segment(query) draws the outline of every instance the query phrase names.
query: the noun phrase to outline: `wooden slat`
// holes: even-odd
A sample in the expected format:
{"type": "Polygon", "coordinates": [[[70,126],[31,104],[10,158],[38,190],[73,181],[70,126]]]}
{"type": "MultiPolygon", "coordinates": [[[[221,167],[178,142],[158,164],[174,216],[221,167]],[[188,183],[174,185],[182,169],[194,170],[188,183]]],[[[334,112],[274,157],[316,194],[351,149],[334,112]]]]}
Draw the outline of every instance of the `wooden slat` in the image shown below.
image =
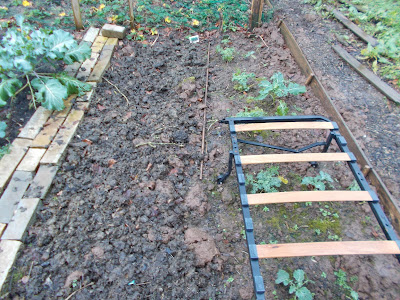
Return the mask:
{"type": "Polygon", "coordinates": [[[249,205],[256,205],[265,204],[280,203],[303,202],[313,202],[336,201],[371,201],[373,200],[369,192],[365,191],[296,191],[292,192],[263,193],[255,194],[247,194],[248,201],[249,205]]]}
{"type": "Polygon", "coordinates": [[[240,156],[241,161],[242,165],[254,164],[269,163],[299,162],[309,162],[332,161],[350,161],[351,159],[347,153],[297,153],[295,154],[275,154],[253,155],[248,155],[240,156]]]}
{"type": "Polygon", "coordinates": [[[389,254],[400,254],[400,249],[395,241],[341,241],[337,242],[326,242],[304,243],[271,244],[267,245],[257,245],[258,258],[268,258],[291,257],[314,256],[345,255],[366,255],[389,254]]]}
{"type": "Polygon", "coordinates": [[[282,130],[289,129],[287,130],[296,129],[334,129],[332,123],[328,122],[274,122],[272,123],[261,123],[241,124],[235,125],[235,130],[238,132],[250,131],[263,130],[282,130]]]}

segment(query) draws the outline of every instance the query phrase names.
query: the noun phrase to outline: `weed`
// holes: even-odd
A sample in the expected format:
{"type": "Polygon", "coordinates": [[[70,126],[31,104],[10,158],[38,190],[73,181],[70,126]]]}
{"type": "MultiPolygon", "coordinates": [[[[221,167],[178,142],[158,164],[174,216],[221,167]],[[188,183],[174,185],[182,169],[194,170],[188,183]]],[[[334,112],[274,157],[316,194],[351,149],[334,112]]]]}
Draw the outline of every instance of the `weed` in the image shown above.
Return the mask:
{"type": "Polygon", "coordinates": [[[321,278],[325,278],[326,279],[327,278],[327,274],[324,272],[321,273],[321,278]]]}
{"type": "Polygon", "coordinates": [[[238,117],[262,117],[267,115],[265,111],[262,109],[258,107],[253,108],[255,109],[250,110],[246,107],[245,106],[245,111],[240,112],[235,116],[238,117]]]}
{"type": "Polygon", "coordinates": [[[264,193],[278,192],[278,189],[283,181],[280,177],[278,172],[279,168],[278,166],[274,166],[258,173],[255,178],[251,175],[246,175],[246,183],[252,186],[251,193],[255,193],[266,192],[264,193]]]}
{"type": "Polygon", "coordinates": [[[0,124],[0,138],[5,138],[7,125],[4,121],[1,121],[0,124]]]}
{"type": "Polygon", "coordinates": [[[330,175],[322,171],[320,171],[318,176],[312,177],[304,177],[301,183],[301,184],[306,186],[310,190],[317,190],[324,191],[326,188],[326,184],[328,184],[333,181],[333,180],[330,175]]]}
{"type": "Polygon", "coordinates": [[[337,241],[341,240],[339,236],[337,235],[328,235],[328,239],[332,240],[337,241]]]}
{"type": "Polygon", "coordinates": [[[7,144],[5,145],[0,147],[0,159],[6,154],[10,153],[11,144],[7,144]]]}
{"type": "Polygon", "coordinates": [[[226,281],[228,283],[230,283],[234,281],[234,279],[231,275],[226,281]]]}
{"type": "MultiPolygon", "coordinates": [[[[346,299],[347,298],[355,300],[358,300],[359,297],[357,292],[355,291],[348,285],[347,280],[347,273],[344,271],[340,269],[337,273],[336,270],[334,273],[336,277],[336,279],[335,283],[341,287],[344,291],[346,295],[346,299]]],[[[358,278],[357,276],[353,276],[351,279],[352,283],[353,282],[359,279],[358,278]]]]}
{"type": "Polygon", "coordinates": [[[305,285],[308,283],[313,283],[313,281],[307,279],[303,270],[298,269],[293,272],[293,279],[289,274],[289,273],[281,269],[277,272],[277,278],[275,282],[277,284],[281,284],[281,283],[285,286],[289,286],[289,294],[295,294],[295,299],[306,300],[313,299],[313,295],[305,285]]]}
{"type": "Polygon", "coordinates": [[[356,180],[353,180],[353,181],[348,188],[350,191],[359,191],[361,190],[356,180]]]}
{"type": "Polygon", "coordinates": [[[276,115],[281,116],[286,116],[288,113],[289,109],[285,101],[281,100],[279,100],[279,104],[276,111],[276,115]]]}
{"type": "Polygon", "coordinates": [[[248,80],[255,77],[255,74],[253,73],[249,73],[241,72],[241,71],[239,68],[236,73],[233,74],[232,78],[232,82],[235,82],[234,89],[241,92],[246,91],[250,90],[250,86],[248,86],[248,80]]]}
{"type": "Polygon", "coordinates": [[[251,51],[247,52],[244,56],[244,58],[249,58],[250,57],[254,59],[256,59],[256,56],[254,55],[255,51],[251,51]]]}
{"type": "Polygon", "coordinates": [[[235,48],[230,47],[224,48],[218,45],[216,48],[216,52],[220,54],[223,60],[227,62],[231,62],[234,58],[235,48]]]}
{"type": "Polygon", "coordinates": [[[264,206],[263,210],[264,212],[268,212],[271,210],[266,206],[264,206]]]}
{"type": "Polygon", "coordinates": [[[315,229],[314,232],[318,235],[320,235],[321,234],[321,230],[319,229],[315,229]]]}

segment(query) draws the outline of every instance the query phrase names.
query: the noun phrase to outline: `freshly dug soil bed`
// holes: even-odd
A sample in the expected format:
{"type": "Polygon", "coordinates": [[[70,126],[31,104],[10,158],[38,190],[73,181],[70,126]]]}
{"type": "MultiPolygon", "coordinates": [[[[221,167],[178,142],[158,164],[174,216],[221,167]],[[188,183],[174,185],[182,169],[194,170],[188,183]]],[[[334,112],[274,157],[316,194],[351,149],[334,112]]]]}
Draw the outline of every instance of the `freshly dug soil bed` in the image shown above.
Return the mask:
{"type": "MultiPolygon", "coordinates": [[[[106,78],[118,86],[130,101],[129,105],[106,81],[98,85],[97,94],[74,139],[36,222],[29,230],[27,244],[16,264],[5,290],[8,299],[61,299],[84,287],[72,297],[81,299],[252,299],[253,291],[246,245],[241,233],[243,228],[236,180],[233,175],[221,187],[215,184],[217,175],[226,170],[230,143],[227,126],[215,121],[235,114],[248,105],[251,109],[255,104],[246,102],[247,95],[257,95],[256,83],[247,94],[235,92],[231,78],[238,68],[268,78],[277,71],[299,84],[305,81],[284,43],[275,23],[271,24],[251,34],[241,32],[230,35],[230,46],[236,48],[234,61],[226,64],[215,50],[222,37],[211,36],[210,82],[207,115],[207,128],[204,179],[199,181],[201,137],[204,103],[205,69],[208,43],[202,36],[200,44],[189,44],[184,33],[164,31],[153,46],[127,41],[117,50],[106,78]]],[[[344,240],[370,240],[382,237],[367,204],[328,205],[315,204],[311,206],[269,206],[269,213],[261,207],[252,209],[257,242],[284,242],[325,240],[330,235],[337,235],[344,240]],[[325,227],[313,227],[307,222],[312,219],[321,220],[325,227]],[[339,215],[338,221],[331,216],[323,217],[320,208],[339,215]],[[323,229],[318,237],[315,229],[323,229]]],[[[289,298],[287,291],[274,285],[277,269],[293,270],[302,268],[315,283],[307,285],[317,299],[339,299],[346,293],[335,284],[334,271],[342,269],[359,279],[352,286],[363,299],[395,299],[399,294],[400,277],[397,261],[391,256],[267,259],[262,264],[267,299],[275,299],[271,291],[276,290],[278,299],[289,298]],[[324,271],[328,278],[320,277],[324,271]]],[[[323,170],[338,180],[333,183],[336,188],[347,188],[353,180],[344,164],[320,164],[316,170],[307,164],[281,166],[279,174],[290,181],[280,189],[300,188],[300,178],[323,170]]],[[[325,138],[322,131],[299,132],[293,136],[283,133],[245,135],[250,139],[294,147],[325,138]]],[[[318,101],[309,90],[305,95],[286,98],[291,113],[325,115],[318,101]]],[[[275,106],[266,101],[256,104],[271,115],[275,113],[275,106]]],[[[244,148],[243,153],[260,153],[261,149],[244,148]]],[[[245,169],[249,174],[261,169],[253,167],[245,169]]]]}

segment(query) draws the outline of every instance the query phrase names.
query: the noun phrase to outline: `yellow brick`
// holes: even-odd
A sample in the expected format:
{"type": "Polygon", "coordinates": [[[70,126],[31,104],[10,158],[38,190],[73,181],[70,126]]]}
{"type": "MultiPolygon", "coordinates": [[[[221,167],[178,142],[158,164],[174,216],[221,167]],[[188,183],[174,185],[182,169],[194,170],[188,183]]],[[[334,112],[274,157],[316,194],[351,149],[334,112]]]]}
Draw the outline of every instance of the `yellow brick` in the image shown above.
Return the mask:
{"type": "Polygon", "coordinates": [[[117,45],[118,43],[118,38],[109,38],[106,43],[105,45],[117,45]]]}
{"type": "Polygon", "coordinates": [[[35,137],[39,132],[44,123],[46,122],[50,115],[51,115],[52,111],[48,110],[43,107],[39,107],[28,122],[24,127],[18,136],[19,137],[21,138],[34,139],[35,137]]]}
{"type": "Polygon", "coordinates": [[[50,118],[44,126],[44,127],[41,131],[36,137],[33,141],[31,147],[40,148],[48,148],[54,137],[57,133],[59,129],[59,128],[63,123],[65,120],[65,118],[60,118],[50,117],[50,118]]]}
{"type": "Polygon", "coordinates": [[[17,168],[17,171],[23,171],[32,172],[36,171],[40,161],[46,150],[44,149],[40,149],[30,148],[21,162],[17,168]]]}
{"type": "Polygon", "coordinates": [[[13,265],[20,247],[22,243],[20,241],[2,240],[0,242],[0,290],[2,290],[4,284],[9,272],[11,269],[13,265]]]}

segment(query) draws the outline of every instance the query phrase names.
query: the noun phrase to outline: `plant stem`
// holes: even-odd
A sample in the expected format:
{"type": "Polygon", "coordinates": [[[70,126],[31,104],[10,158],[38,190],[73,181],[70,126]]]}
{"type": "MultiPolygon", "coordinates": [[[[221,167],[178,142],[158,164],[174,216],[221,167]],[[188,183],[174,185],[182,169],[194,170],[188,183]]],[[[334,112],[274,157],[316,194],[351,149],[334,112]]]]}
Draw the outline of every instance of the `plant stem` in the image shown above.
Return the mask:
{"type": "Polygon", "coordinates": [[[32,102],[35,108],[35,110],[37,109],[36,104],[36,100],[34,94],[34,92],[31,85],[30,80],[28,75],[26,75],[27,80],[27,84],[28,84],[30,89],[32,98],[32,102]]]}
{"type": "Polygon", "coordinates": [[[14,97],[18,94],[28,86],[28,83],[27,83],[22,87],[15,93],[13,97],[14,97]]]}

